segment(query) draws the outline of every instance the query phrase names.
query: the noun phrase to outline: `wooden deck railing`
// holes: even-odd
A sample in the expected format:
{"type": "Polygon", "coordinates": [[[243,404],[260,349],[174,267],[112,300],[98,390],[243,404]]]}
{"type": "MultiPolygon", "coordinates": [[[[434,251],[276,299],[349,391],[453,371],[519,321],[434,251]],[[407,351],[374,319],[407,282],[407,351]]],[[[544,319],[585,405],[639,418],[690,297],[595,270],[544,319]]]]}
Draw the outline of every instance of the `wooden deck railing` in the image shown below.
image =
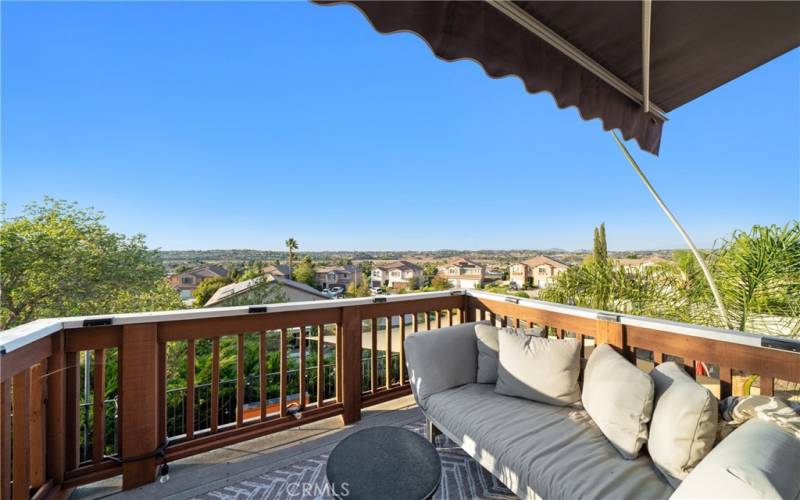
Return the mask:
{"type": "Polygon", "coordinates": [[[703,362],[705,380],[716,376],[723,396],[737,391],[736,376],[758,374],[761,393],[770,394],[800,380],[800,356],[798,344],[747,334],[613,314],[474,291],[454,291],[332,301],[37,321],[0,335],[0,500],[56,497],[73,487],[121,474],[125,490],[153,481],[160,462],[186,457],[328,417],[340,416],[346,424],[359,420],[362,408],[410,393],[402,345],[405,334],[481,319],[517,326],[546,326],[554,337],[576,337],[583,342],[585,357],[596,343],[608,342],[627,354],[633,363],[655,364],[677,356],[692,375],[703,362]],[[277,394],[269,394],[268,355],[275,352],[279,359],[277,394]],[[210,380],[198,381],[198,350],[210,353],[210,380]],[[177,389],[168,386],[180,373],[180,406],[185,409],[177,415],[167,407],[177,389]],[[234,402],[235,416],[221,412],[220,398],[224,394],[234,402]],[[221,370],[230,366],[235,373],[235,389],[221,379],[221,370]],[[106,388],[117,386],[115,404],[108,405],[106,388]],[[180,359],[167,360],[167,352],[180,354],[180,359]],[[201,407],[209,418],[195,419],[201,407]],[[181,349],[167,349],[176,342],[181,349]]]}

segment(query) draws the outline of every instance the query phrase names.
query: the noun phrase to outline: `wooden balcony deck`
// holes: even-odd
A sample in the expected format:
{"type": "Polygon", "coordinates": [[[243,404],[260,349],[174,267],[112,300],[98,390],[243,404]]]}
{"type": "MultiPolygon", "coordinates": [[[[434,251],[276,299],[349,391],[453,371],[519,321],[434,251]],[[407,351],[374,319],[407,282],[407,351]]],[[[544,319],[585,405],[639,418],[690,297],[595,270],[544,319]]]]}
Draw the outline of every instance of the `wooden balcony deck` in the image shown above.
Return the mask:
{"type": "Polygon", "coordinates": [[[235,485],[255,476],[279,469],[311,457],[329,453],[340,440],[358,430],[374,426],[405,426],[422,421],[424,417],[411,396],[405,396],[364,409],[361,420],[350,425],[343,425],[341,418],[333,417],[258,438],[179,460],[170,464],[170,480],[164,484],[155,482],[127,491],[122,491],[122,480],[119,476],[80,487],[71,495],[70,500],[90,500],[102,498],[182,499],[200,497],[209,492],[224,490],[225,486],[235,485]]]}

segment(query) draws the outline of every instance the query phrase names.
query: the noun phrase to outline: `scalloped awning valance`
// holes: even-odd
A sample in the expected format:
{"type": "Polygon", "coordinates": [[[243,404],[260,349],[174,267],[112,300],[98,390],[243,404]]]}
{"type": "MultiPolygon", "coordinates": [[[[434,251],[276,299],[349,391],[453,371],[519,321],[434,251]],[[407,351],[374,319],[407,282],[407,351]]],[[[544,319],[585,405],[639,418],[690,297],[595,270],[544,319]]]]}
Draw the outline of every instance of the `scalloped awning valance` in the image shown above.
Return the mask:
{"type": "Polygon", "coordinates": [[[478,62],[491,77],[517,75],[530,93],[549,91],[560,108],[575,106],[585,120],[599,118],[605,130],[619,129],[625,139],[635,139],[643,150],[658,154],[666,113],[800,45],[800,1],[653,2],[619,1],[458,1],[322,1],[317,3],[348,3],[357,6],[380,33],[413,32],[423,38],[438,57],[446,60],[471,59],[478,62]],[[649,95],[649,109],[645,111],[642,94],[649,95]],[[644,26],[650,26],[650,35],[643,38],[644,26]]]}

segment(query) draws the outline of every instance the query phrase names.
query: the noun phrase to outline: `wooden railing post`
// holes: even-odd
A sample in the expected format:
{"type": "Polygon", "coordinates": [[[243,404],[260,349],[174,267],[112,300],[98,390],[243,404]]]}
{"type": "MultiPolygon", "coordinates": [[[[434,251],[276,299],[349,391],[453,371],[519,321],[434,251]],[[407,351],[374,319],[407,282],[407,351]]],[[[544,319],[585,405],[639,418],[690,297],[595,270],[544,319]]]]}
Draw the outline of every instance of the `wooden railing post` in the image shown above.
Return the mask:
{"type": "Polygon", "coordinates": [[[123,463],[123,489],[128,490],[155,481],[156,457],[140,458],[154,452],[163,443],[158,443],[158,384],[165,381],[158,381],[158,355],[157,324],[147,324],[125,325],[123,329],[120,352],[121,432],[125,437],[121,451],[123,460],[131,460],[123,463]]]}
{"type": "Polygon", "coordinates": [[[80,352],[68,352],[65,357],[66,361],[65,371],[65,406],[64,425],[65,455],[64,462],[65,470],[69,471],[77,468],[80,462],[80,440],[79,435],[80,417],[79,412],[80,392],[79,388],[80,372],[80,352]]]}
{"type": "Polygon", "coordinates": [[[11,380],[4,382],[0,382],[0,500],[11,500],[11,483],[12,471],[11,467],[12,451],[12,443],[11,434],[12,430],[11,413],[11,380]]]}
{"type": "Polygon", "coordinates": [[[465,294],[464,297],[464,304],[462,310],[462,322],[472,322],[476,321],[475,316],[475,307],[472,303],[470,296],[465,294]]]}
{"type": "Polygon", "coordinates": [[[362,340],[360,308],[356,306],[342,308],[342,354],[341,359],[342,385],[343,421],[345,425],[353,423],[361,419],[361,356],[362,340]]]}
{"type": "Polygon", "coordinates": [[[30,400],[29,419],[29,465],[30,485],[35,491],[45,483],[45,439],[44,400],[45,394],[44,379],[46,359],[30,368],[30,389],[29,396],[30,400]]]}
{"type": "Polygon", "coordinates": [[[46,464],[47,476],[56,484],[62,483],[64,478],[66,454],[65,453],[66,421],[65,417],[66,379],[65,375],[66,361],[64,346],[64,332],[58,332],[52,336],[52,354],[47,362],[46,397],[46,464]]]}
{"type": "Polygon", "coordinates": [[[30,406],[30,369],[24,369],[12,377],[13,384],[12,401],[14,415],[13,420],[12,443],[12,473],[13,481],[12,496],[13,500],[29,499],[30,472],[29,453],[30,436],[29,432],[30,406]]]}
{"type": "Polygon", "coordinates": [[[596,344],[606,343],[616,348],[618,352],[625,354],[626,347],[625,342],[624,325],[616,321],[611,321],[604,319],[598,318],[596,328],[597,333],[596,338],[596,344]]]}

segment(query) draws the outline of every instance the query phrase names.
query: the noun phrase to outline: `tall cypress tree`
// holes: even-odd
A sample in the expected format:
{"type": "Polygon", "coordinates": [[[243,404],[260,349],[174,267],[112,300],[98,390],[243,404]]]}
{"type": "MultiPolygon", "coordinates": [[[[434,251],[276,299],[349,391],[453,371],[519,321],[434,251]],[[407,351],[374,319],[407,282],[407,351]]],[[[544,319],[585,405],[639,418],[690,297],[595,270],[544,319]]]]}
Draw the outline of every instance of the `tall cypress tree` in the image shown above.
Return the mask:
{"type": "Polygon", "coordinates": [[[603,264],[607,264],[608,254],[606,238],[606,235],[604,223],[601,223],[598,233],[598,247],[599,247],[596,251],[599,255],[599,262],[603,264]]]}

